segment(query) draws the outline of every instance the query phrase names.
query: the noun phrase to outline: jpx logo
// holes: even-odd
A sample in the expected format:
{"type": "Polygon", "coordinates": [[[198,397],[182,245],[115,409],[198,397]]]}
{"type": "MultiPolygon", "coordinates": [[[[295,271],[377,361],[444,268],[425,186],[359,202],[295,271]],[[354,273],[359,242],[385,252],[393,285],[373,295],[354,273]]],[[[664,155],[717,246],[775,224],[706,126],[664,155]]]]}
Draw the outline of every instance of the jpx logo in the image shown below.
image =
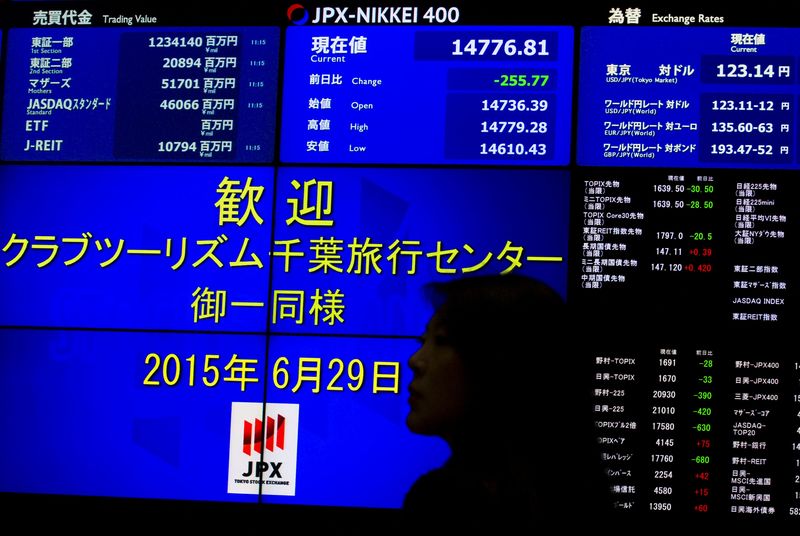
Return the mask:
{"type": "Polygon", "coordinates": [[[309,16],[307,10],[300,4],[292,4],[287,10],[287,17],[289,21],[296,25],[304,25],[308,20],[309,16]]]}
{"type": "Polygon", "coordinates": [[[267,404],[234,402],[232,405],[230,439],[228,493],[258,494],[259,490],[266,495],[294,495],[297,458],[297,445],[299,410],[299,404],[267,404]]]}
{"type": "Polygon", "coordinates": [[[276,448],[282,450],[284,449],[285,434],[285,416],[278,414],[275,419],[271,416],[267,416],[266,438],[264,438],[263,424],[261,419],[254,419],[254,423],[245,419],[243,426],[243,453],[248,455],[255,454],[259,454],[263,452],[263,445],[266,445],[266,449],[271,452],[276,448]]]}

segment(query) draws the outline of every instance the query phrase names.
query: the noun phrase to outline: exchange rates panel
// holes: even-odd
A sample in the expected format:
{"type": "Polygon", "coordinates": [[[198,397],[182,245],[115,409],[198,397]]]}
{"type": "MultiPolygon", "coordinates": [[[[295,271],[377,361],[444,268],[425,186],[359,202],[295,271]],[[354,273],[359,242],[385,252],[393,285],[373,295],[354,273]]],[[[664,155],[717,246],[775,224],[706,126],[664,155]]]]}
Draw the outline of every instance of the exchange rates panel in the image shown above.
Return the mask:
{"type": "Polygon", "coordinates": [[[605,28],[592,27],[582,30],[582,48],[578,163],[584,165],[639,166],[700,166],[797,169],[796,107],[798,98],[797,70],[800,30],[781,28],[686,28],[648,27],[605,28]],[[620,43],[637,43],[634,48],[620,43]]]}

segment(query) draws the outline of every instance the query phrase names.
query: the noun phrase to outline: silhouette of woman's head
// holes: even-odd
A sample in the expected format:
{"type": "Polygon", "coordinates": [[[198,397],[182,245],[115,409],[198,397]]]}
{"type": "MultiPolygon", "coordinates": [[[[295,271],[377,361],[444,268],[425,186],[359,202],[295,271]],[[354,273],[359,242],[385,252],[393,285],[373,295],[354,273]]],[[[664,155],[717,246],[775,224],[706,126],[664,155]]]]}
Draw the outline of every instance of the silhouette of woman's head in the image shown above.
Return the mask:
{"type": "MultiPolygon", "coordinates": [[[[564,356],[559,355],[565,311],[564,302],[554,290],[535,279],[518,275],[493,275],[463,278],[428,285],[429,298],[436,309],[422,338],[422,347],[408,360],[415,377],[410,385],[408,427],[412,432],[443,437],[453,446],[462,441],[472,425],[473,434],[476,426],[520,426],[520,419],[536,420],[536,413],[553,393],[553,372],[563,365],[564,356]]],[[[514,433],[506,428],[503,433],[514,433]]]]}
{"type": "Polygon", "coordinates": [[[494,528],[501,522],[510,527],[534,528],[537,520],[547,517],[561,521],[574,520],[574,505],[579,503],[581,512],[603,512],[608,505],[607,487],[593,437],[588,377],[571,347],[577,335],[569,331],[565,303],[553,289],[534,279],[519,275],[494,275],[459,279],[427,286],[435,311],[427,326],[420,349],[408,360],[414,375],[409,387],[409,411],[406,421],[411,432],[442,437],[449,443],[452,453],[445,465],[420,477],[405,496],[404,507],[413,515],[429,515],[447,524],[460,515],[466,529],[494,528]]]}

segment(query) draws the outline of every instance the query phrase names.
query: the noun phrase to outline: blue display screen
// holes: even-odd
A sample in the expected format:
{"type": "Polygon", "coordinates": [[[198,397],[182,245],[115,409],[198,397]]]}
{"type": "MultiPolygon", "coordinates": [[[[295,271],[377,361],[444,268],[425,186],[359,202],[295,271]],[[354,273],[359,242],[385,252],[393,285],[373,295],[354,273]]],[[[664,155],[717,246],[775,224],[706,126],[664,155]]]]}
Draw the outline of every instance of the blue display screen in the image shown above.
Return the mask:
{"type": "Polygon", "coordinates": [[[798,29],[762,28],[589,27],[582,30],[581,48],[577,163],[582,165],[627,166],[698,166],[797,169],[797,87],[798,29]]]}
{"type": "Polygon", "coordinates": [[[25,161],[86,161],[269,162],[273,160],[279,36],[279,28],[78,28],[14,29],[9,32],[2,152],[3,159],[25,161]]]}
{"type": "Polygon", "coordinates": [[[565,165],[569,163],[573,56],[573,32],[571,27],[502,27],[490,31],[479,27],[445,28],[337,26],[333,27],[291,27],[287,29],[284,79],[287,89],[283,101],[281,160],[287,162],[318,163],[344,162],[348,163],[505,164],[565,165]]]}
{"type": "Polygon", "coordinates": [[[266,502],[396,508],[416,476],[442,463],[447,453],[443,441],[413,435],[406,429],[408,361],[433,310],[423,295],[422,285],[471,273],[521,272],[540,278],[565,295],[569,175],[566,171],[438,169],[232,167],[28,166],[1,167],[0,288],[7,302],[0,312],[3,382],[1,403],[18,409],[2,414],[3,426],[34,436],[43,422],[54,420],[61,464],[44,479],[32,479],[28,468],[47,454],[50,444],[10,441],[3,444],[2,491],[129,497],[249,501],[262,494],[266,502]],[[292,447],[264,453],[267,460],[279,459],[285,472],[260,488],[249,481],[260,459],[250,441],[266,401],[292,432],[292,447]],[[346,476],[339,475],[342,459],[361,460],[346,476]],[[113,468],[123,462],[131,469],[124,478],[113,476],[113,468]],[[36,393],[30,403],[15,405],[24,393],[36,393]],[[292,451],[293,459],[270,458],[292,451]]]}

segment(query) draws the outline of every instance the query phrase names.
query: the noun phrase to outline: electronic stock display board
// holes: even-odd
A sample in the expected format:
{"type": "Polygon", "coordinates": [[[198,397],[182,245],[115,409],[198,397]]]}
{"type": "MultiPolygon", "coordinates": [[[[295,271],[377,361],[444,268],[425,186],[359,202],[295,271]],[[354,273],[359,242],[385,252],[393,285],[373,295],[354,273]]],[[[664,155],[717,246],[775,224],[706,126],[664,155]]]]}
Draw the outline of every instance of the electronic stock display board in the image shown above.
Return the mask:
{"type": "MultiPolygon", "coordinates": [[[[2,91],[0,145],[0,399],[3,403],[0,489],[3,493],[396,510],[414,480],[448,459],[446,443],[407,431],[409,362],[432,311],[423,291],[426,284],[476,274],[522,273],[548,283],[566,300],[572,322],[561,359],[570,360],[564,396],[586,396],[615,516],[794,522],[800,514],[800,363],[786,343],[798,318],[795,267],[791,261],[797,229],[800,21],[774,11],[622,5],[491,10],[461,3],[430,5],[231,3],[215,10],[132,2],[6,2],[2,12],[2,91]],[[46,472],[31,468],[50,459],[46,472]]],[[[524,425],[548,440],[534,419],[524,425]]]]}

